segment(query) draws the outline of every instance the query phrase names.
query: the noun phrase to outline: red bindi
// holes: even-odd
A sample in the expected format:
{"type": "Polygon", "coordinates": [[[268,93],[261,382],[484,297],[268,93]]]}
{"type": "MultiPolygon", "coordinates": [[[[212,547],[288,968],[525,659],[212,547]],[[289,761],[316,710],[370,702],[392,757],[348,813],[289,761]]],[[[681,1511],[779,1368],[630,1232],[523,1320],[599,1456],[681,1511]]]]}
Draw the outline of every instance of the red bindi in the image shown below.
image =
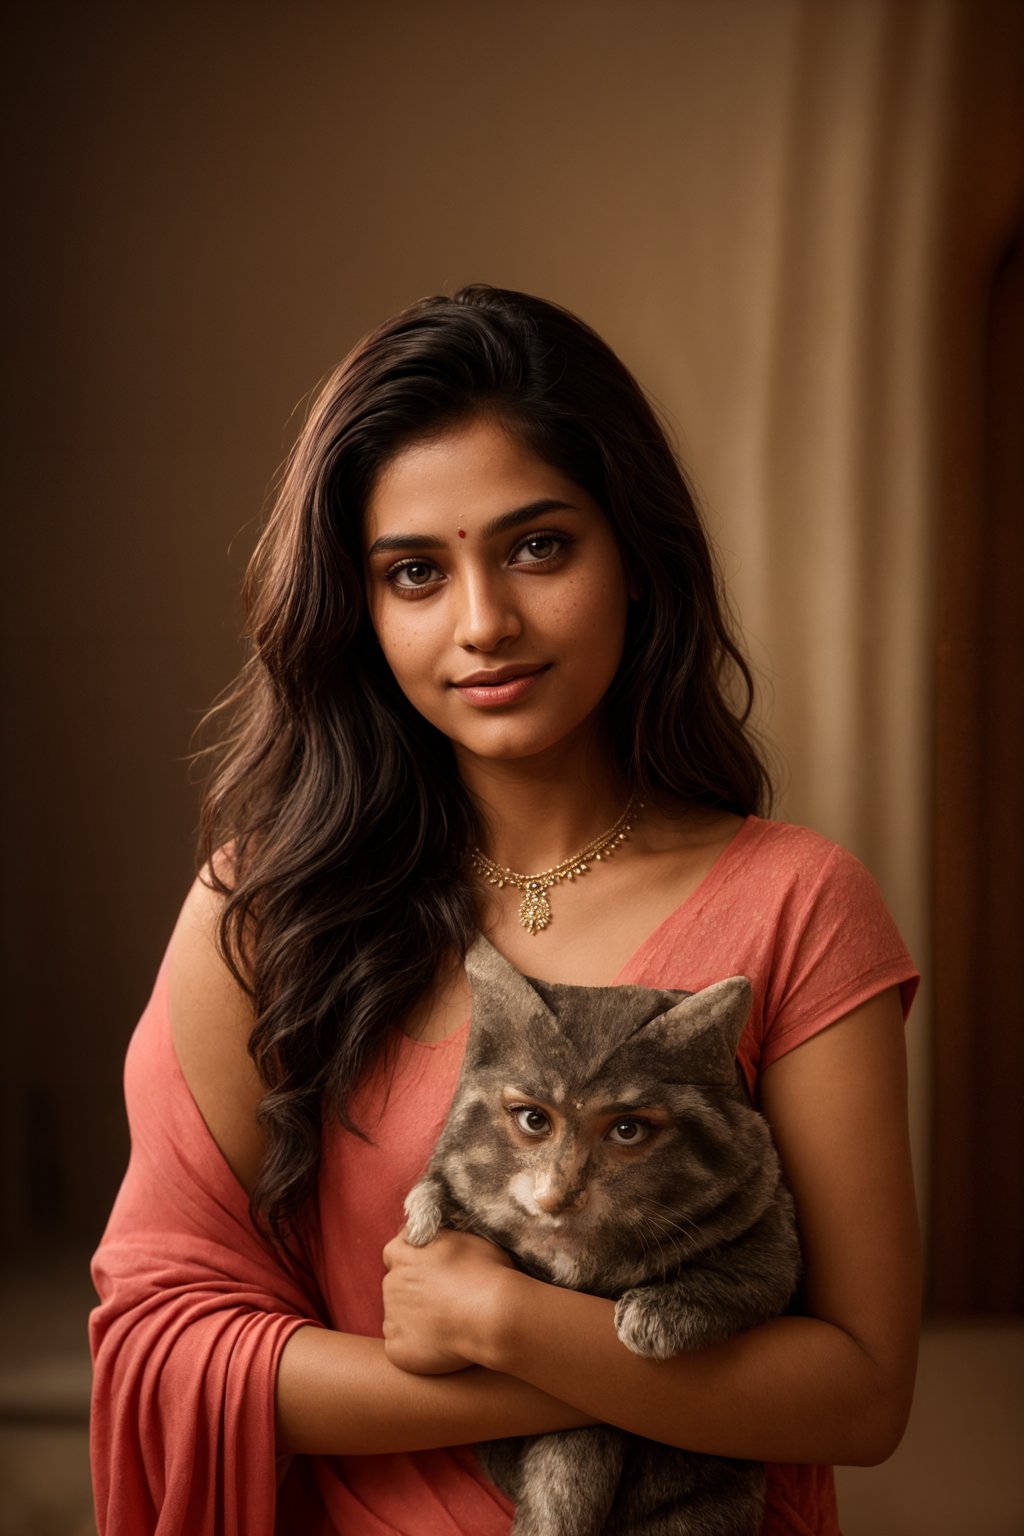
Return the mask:
{"type": "Polygon", "coordinates": [[[461,528],[457,529],[459,538],[465,538],[466,534],[465,530],[461,528]]]}

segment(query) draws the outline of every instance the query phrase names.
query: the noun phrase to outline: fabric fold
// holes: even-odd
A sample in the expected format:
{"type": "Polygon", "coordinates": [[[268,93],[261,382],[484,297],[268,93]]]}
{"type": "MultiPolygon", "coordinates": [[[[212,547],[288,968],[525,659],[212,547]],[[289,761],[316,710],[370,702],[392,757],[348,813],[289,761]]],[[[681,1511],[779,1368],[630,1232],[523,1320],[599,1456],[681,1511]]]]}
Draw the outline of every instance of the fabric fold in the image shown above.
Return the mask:
{"type": "Polygon", "coordinates": [[[212,1138],[184,1080],[173,1047],[166,1004],[167,956],[132,1039],[125,1066],[125,1095],[132,1143],[129,1166],[91,1270],[100,1302],[89,1320],[94,1369],[92,1428],[93,1475],[99,1536],[273,1536],[278,1475],[274,1413],[276,1371],[282,1347],[298,1327],[325,1322],[313,1287],[253,1228],[245,1194],[212,1138]]]}

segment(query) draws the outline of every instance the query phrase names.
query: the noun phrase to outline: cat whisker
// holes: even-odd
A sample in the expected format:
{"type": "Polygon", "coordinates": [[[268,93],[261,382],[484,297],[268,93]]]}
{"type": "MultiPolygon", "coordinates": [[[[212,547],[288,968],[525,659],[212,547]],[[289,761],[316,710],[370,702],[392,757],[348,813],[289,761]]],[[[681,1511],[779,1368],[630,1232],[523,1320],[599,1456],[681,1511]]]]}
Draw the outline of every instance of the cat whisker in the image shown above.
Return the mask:
{"type": "MultiPolygon", "coordinates": [[[[646,1268],[650,1255],[650,1246],[647,1239],[643,1222],[635,1224],[635,1231],[640,1241],[646,1268]]],[[[660,1253],[660,1243],[659,1245],[659,1255],[660,1253]]]]}
{"type": "Polygon", "coordinates": [[[698,1242],[701,1236],[700,1228],[693,1222],[685,1218],[681,1220],[674,1220],[666,1216],[659,1218],[651,1218],[657,1220],[660,1230],[666,1233],[677,1232],[691,1242],[698,1242]]]}
{"type": "Polygon", "coordinates": [[[664,1268],[666,1264],[666,1254],[662,1239],[664,1232],[663,1224],[657,1219],[657,1213],[653,1211],[646,1213],[642,1211],[635,1214],[632,1224],[634,1231],[639,1239],[646,1257],[650,1252],[649,1238],[653,1240],[659,1255],[660,1267],[664,1268]]]}
{"type": "Polygon", "coordinates": [[[645,1253],[649,1251],[646,1240],[648,1235],[653,1238],[663,1263],[666,1255],[661,1238],[673,1238],[677,1241],[682,1240],[694,1247],[698,1247],[701,1234],[699,1227],[687,1218],[677,1219],[671,1216],[658,1204],[649,1200],[641,1200],[633,1214],[633,1228],[643,1244],[645,1253]]]}
{"type": "Polygon", "coordinates": [[[643,1218],[657,1224],[663,1232],[678,1231],[689,1237],[691,1241],[697,1241],[702,1235],[700,1227],[689,1218],[682,1216],[670,1216],[664,1207],[649,1199],[643,1199],[638,1204],[643,1218]]]}

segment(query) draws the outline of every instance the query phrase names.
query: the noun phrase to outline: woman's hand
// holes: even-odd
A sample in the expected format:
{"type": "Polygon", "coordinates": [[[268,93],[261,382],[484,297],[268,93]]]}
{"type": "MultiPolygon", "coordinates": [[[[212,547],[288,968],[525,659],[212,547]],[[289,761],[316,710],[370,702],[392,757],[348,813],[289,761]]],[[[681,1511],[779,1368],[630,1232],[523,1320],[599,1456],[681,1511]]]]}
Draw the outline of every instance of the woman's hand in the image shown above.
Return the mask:
{"type": "Polygon", "coordinates": [[[472,1341],[495,1325],[501,1314],[499,1296],[503,1278],[513,1267],[505,1251],[483,1238],[445,1229],[426,1247],[412,1247],[401,1232],[386,1246],[383,1256],[388,1272],[383,1282],[385,1351],[391,1363],[408,1372],[426,1375],[458,1371],[476,1362],[472,1341]]]}

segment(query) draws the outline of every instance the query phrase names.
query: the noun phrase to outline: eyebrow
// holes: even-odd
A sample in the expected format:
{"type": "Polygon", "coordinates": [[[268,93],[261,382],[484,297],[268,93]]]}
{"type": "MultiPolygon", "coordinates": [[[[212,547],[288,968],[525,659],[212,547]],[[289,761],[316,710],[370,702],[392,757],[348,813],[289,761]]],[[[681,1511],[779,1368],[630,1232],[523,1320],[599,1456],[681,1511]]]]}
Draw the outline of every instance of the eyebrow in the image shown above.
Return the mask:
{"type": "Polygon", "coordinates": [[[640,1105],[634,1102],[618,1102],[605,1105],[599,1110],[599,1114],[634,1115],[640,1115],[657,1112],[663,1107],[652,1101],[646,1101],[640,1105]]]}
{"type": "MultiPolygon", "coordinates": [[[[639,1117],[646,1115],[667,1112],[666,1107],[653,1101],[645,1101],[640,1104],[634,1102],[618,1101],[600,1106],[595,1113],[601,1116],[609,1115],[639,1117]]],[[[524,1079],[517,1079],[515,1084],[507,1084],[505,1090],[506,1094],[533,1100],[540,1104],[547,1105],[557,1110],[561,1110],[561,1101],[556,1098],[549,1097],[549,1092],[528,1084],[524,1079]]]]}
{"type": "MultiPolygon", "coordinates": [[[[488,539],[518,527],[548,513],[565,511],[576,512],[582,510],[558,499],[542,498],[502,514],[490,520],[482,529],[482,537],[488,539]]],[[[437,535],[396,533],[382,536],[373,542],[367,553],[367,559],[382,553],[407,550],[442,549],[448,546],[449,541],[437,535]]]]}
{"type": "Polygon", "coordinates": [[[511,1097],[518,1099],[520,1097],[534,1100],[539,1103],[554,1106],[556,1101],[548,1096],[548,1092],[527,1083],[523,1079],[518,1079],[513,1083],[505,1084],[505,1093],[511,1097]]]}

